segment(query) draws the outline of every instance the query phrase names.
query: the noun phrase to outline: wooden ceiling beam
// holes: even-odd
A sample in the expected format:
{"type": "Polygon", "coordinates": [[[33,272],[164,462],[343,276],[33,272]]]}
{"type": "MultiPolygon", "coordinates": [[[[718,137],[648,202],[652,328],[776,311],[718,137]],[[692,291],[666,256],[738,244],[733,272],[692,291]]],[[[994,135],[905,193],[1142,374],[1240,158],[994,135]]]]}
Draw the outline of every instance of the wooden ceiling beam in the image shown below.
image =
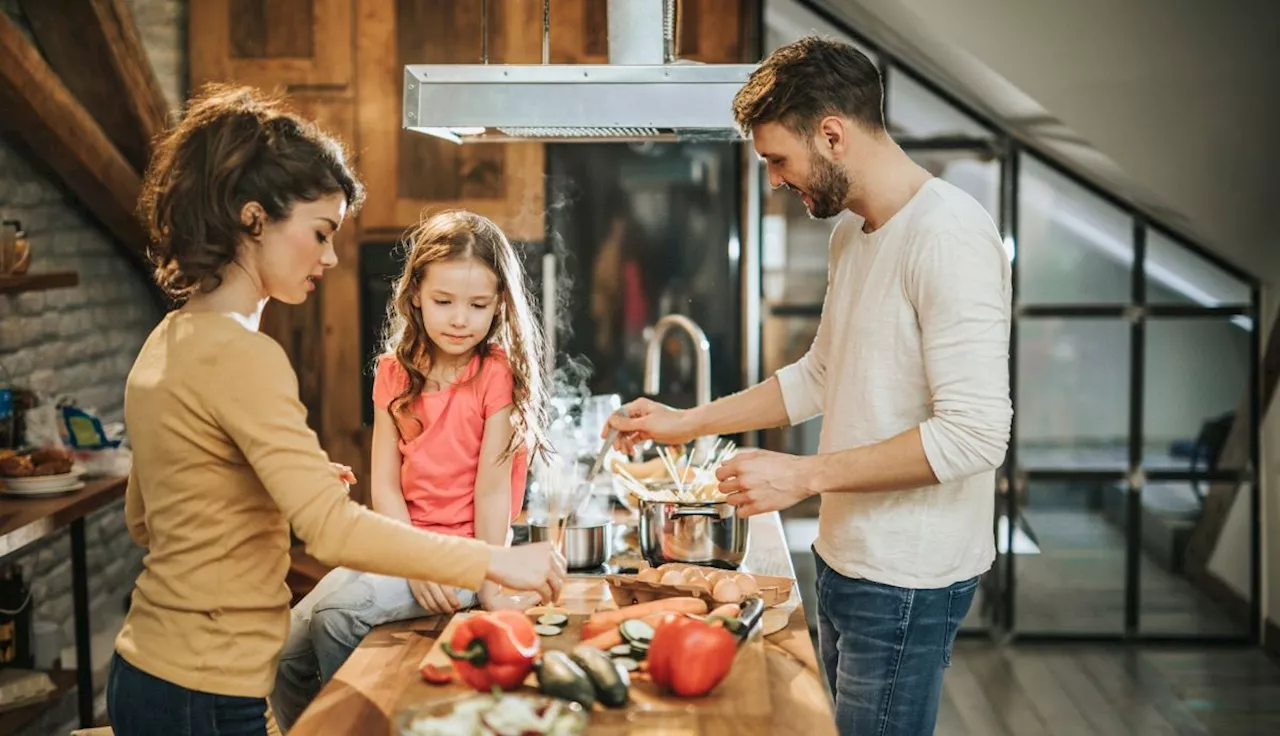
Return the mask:
{"type": "Polygon", "coordinates": [[[43,163],[105,228],[130,257],[131,261],[149,275],[145,257],[146,238],[134,214],[141,184],[139,174],[112,143],[103,130],[63,83],[35,48],[4,13],[0,11],[0,111],[0,127],[8,131],[43,163]]]}
{"type": "Polygon", "coordinates": [[[137,171],[145,171],[149,157],[150,142],[165,129],[169,106],[140,38],[132,15],[125,0],[22,0],[21,5],[44,57],[66,86],[99,124],[114,144],[137,171]]]}

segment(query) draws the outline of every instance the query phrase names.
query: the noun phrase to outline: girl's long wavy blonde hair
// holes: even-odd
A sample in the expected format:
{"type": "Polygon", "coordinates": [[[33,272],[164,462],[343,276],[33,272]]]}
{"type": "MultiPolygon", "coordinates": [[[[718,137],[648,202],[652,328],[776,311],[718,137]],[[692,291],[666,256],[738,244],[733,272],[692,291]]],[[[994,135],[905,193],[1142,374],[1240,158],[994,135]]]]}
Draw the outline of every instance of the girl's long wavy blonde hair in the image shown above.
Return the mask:
{"type": "Polygon", "coordinates": [[[433,364],[435,347],[428,337],[419,308],[412,302],[420,292],[427,268],[433,263],[472,258],[488,266],[498,279],[498,306],[489,333],[476,348],[482,365],[497,347],[504,352],[514,378],[512,422],[514,431],[512,439],[500,458],[504,461],[523,447],[532,454],[547,451],[548,393],[542,362],[543,338],[525,282],[523,266],[505,234],[489,219],[466,210],[448,210],[428,216],[408,232],[402,244],[405,251],[405,264],[388,307],[382,354],[394,356],[409,378],[407,387],[390,403],[390,410],[402,438],[401,420],[426,386],[426,376],[433,364]]]}

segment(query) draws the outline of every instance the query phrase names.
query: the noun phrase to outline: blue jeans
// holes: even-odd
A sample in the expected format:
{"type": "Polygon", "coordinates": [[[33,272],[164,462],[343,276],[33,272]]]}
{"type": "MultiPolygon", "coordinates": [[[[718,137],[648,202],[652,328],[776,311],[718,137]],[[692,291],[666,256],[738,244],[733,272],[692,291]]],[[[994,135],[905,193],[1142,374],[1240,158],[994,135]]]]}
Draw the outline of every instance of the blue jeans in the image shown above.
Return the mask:
{"type": "Polygon", "coordinates": [[[835,702],[837,728],[842,736],[932,736],[941,699],[944,669],[949,666],[955,636],[972,603],[978,582],[977,576],[941,589],[905,589],[844,576],[827,566],[815,550],[817,573],[819,640],[820,655],[835,702]]]}
{"type": "MultiPolygon", "coordinates": [[[[406,579],[356,571],[340,567],[334,569],[318,582],[315,588],[292,609],[290,631],[281,653],[274,690],[270,698],[273,713],[281,729],[288,730],[319,691],[334,675],[370,631],[380,625],[433,615],[416,602],[406,579]]],[[[455,589],[455,594],[464,609],[476,605],[476,593],[463,589],[455,589]]]]}
{"type": "Polygon", "coordinates": [[[220,695],[191,690],[153,676],[131,665],[117,653],[112,656],[107,688],[107,708],[112,729],[116,736],[264,736],[267,732],[267,704],[266,699],[220,695]]]}

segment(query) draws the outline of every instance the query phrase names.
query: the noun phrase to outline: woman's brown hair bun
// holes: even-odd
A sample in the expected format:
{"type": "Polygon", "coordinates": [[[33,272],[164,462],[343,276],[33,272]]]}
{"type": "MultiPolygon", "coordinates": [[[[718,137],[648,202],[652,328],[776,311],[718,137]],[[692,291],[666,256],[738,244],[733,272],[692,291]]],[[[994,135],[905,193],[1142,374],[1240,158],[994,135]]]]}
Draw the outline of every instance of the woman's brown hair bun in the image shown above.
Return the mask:
{"type": "Polygon", "coordinates": [[[223,269],[234,260],[241,238],[260,234],[262,223],[242,224],[240,214],[245,203],[258,202],[271,220],[287,218],[295,203],[341,193],[348,204],[348,215],[355,215],[364,198],[364,186],[347,165],[344,146],[314,124],[287,110],[281,101],[250,87],[215,84],[204,86],[190,102],[184,118],[157,140],[139,198],[138,213],[151,241],[148,254],[155,267],[155,280],[174,300],[183,301],[193,294],[210,291],[220,285],[223,269]]]}

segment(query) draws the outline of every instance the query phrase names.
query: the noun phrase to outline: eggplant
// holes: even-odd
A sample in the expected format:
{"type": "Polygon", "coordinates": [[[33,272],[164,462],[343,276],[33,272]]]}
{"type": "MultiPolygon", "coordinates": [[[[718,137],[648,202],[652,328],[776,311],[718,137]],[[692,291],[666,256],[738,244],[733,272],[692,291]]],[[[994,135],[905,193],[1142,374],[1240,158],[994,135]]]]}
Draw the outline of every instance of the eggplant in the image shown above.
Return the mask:
{"type": "Polygon", "coordinates": [[[601,703],[609,707],[619,707],[627,702],[629,693],[630,679],[626,670],[603,652],[591,646],[579,645],[572,650],[570,657],[576,663],[588,674],[595,687],[596,694],[601,703]]]}
{"type": "Polygon", "coordinates": [[[536,666],[540,692],[550,696],[580,703],[585,708],[590,709],[596,699],[596,689],[590,676],[564,652],[557,650],[551,650],[545,652],[539,659],[536,666]]]}

